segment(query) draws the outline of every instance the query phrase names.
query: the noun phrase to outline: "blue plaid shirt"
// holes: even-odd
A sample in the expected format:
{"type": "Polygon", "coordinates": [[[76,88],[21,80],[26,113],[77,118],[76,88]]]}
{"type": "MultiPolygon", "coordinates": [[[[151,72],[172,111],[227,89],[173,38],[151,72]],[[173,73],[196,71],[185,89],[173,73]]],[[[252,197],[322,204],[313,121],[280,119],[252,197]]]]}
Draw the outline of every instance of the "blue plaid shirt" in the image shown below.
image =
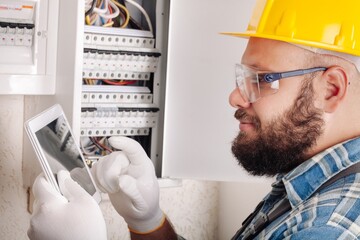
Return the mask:
{"type": "Polygon", "coordinates": [[[347,168],[360,160],[360,138],[356,138],[334,146],[316,155],[296,168],[286,175],[277,177],[277,181],[272,185],[273,189],[264,199],[264,204],[260,211],[250,224],[243,234],[241,234],[236,240],[242,239],[244,235],[253,225],[254,221],[258,218],[267,213],[282,199],[288,197],[292,209],[275,220],[257,235],[255,239],[276,239],[307,240],[314,239],[318,240],[345,239],[360,239],[360,174],[351,174],[326,187],[320,191],[316,192],[319,187],[328,180],[339,172],[347,168]]]}

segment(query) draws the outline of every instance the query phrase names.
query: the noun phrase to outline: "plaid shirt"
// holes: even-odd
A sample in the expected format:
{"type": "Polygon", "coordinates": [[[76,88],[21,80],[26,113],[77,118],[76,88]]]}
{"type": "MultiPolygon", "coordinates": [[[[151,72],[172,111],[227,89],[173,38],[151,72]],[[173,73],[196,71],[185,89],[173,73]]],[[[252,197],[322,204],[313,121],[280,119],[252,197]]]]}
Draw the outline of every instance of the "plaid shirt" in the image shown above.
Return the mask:
{"type": "Polygon", "coordinates": [[[244,235],[253,225],[254,221],[274,208],[279,201],[284,198],[288,198],[292,209],[275,220],[257,235],[255,239],[292,239],[290,240],[311,239],[360,239],[360,174],[351,174],[326,187],[318,192],[316,192],[319,187],[328,180],[339,172],[347,168],[360,160],[360,138],[356,138],[334,146],[316,155],[296,168],[286,175],[277,177],[277,181],[272,185],[273,189],[264,199],[264,204],[258,214],[252,221],[249,226],[236,240],[242,239],[244,235]]]}

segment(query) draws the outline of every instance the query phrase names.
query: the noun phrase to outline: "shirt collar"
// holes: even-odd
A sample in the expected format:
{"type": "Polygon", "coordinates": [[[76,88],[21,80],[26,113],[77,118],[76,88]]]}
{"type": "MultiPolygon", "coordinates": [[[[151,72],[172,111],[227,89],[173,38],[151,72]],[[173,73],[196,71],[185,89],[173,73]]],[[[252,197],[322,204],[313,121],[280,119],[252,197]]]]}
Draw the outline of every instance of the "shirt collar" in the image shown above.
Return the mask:
{"type": "Polygon", "coordinates": [[[336,145],[320,153],[303,163],[287,174],[282,178],[287,194],[291,206],[294,207],[306,200],[323,184],[328,180],[339,172],[347,168],[360,160],[360,138],[355,138],[336,145]]]}

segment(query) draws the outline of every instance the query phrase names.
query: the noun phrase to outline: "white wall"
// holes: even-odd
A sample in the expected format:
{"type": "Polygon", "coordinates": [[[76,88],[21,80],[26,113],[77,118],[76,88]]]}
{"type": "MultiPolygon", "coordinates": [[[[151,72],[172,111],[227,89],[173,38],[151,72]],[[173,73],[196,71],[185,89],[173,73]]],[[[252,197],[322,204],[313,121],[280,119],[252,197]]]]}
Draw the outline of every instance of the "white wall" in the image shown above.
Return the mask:
{"type": "MultiPolygon", "coordinates": [[[[177,233],[190,240],[217,240],[218,222],[217,216],[218,212],[217,208],[218,204],[218,183],[187,180],[184,180],[181,187],[167,188],[162,188],[160,191],[160,206],[173,224],[177,233]]],[[[101,203],[101,207],[104,214],[108,229],[108,239],[125,240],[129,239],[129,235],[127,231],[127,226],[123,220],[114,210],[110,202],[108,200],[101,203]]]]}
{"type": "Polygon", "coordinates": [[[27,204],[26,189],[23,188],[22,179],[22,164],[23,118],[23,97],[19,96],[0,96],[0,233],[1,239],[26,239],[26,232],[28,227],[29,215],[26,210],[27,204]]]}
{"type": "Polygon", "coordinates": [[[274,180],[268,179],[262,179],[258,181],[253,181],[233,183],[227,182],[220,183],[219,188],[219,194],[218,211],[219,209],[218,220],[219,224],[218,231],[218,239],[231,239],[231,238],[241,226],[243,222],[246,218],[254,209],[257,205],[262,199],[271,189],[271,183],[274,180]]]}

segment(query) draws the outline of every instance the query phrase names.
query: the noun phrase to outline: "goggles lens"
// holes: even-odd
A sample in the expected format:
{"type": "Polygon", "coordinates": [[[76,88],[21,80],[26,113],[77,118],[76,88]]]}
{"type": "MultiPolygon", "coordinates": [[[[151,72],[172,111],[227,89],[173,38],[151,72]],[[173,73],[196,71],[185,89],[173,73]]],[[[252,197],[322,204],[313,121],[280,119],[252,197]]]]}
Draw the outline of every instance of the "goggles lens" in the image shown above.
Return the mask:
{"type": "Polygon", "coordinates": [[[235,69],[236,80],[236,84],[245,100],[248,102],[252,103],[258,100],[259,98],[276,93],[279,88],[279,81],[267,82],[264,79],[265,74],[263,74],[241,64],[236,64],[235,69]]]}

